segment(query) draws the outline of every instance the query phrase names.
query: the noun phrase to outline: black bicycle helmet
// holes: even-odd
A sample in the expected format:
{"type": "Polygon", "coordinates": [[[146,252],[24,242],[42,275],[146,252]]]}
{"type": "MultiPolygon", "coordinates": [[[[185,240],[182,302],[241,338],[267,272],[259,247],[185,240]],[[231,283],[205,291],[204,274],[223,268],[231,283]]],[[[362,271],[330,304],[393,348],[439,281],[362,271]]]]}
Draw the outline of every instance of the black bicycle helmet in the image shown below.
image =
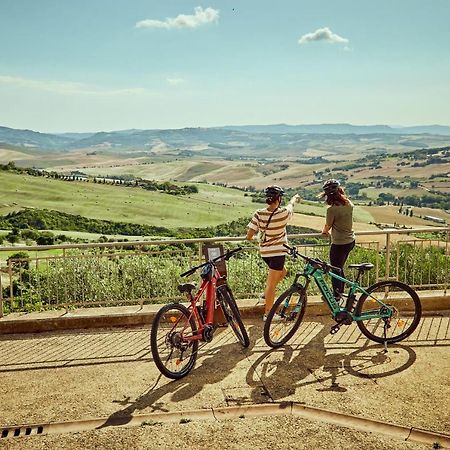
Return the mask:
{"type": "Polygon", "coordinates": [[[271,198],[275,199],[283,196],[284,195],[284,191],[280,186],[276,185],[270,185],[272,186],[268,186],[264,191],[266,198],[271,198]]]}
{"type": "Polygon", "coordinates": [[[328,179],[323,185],[323,190],[326,195],[334,194],[338,192],[338,188],[340,187],[340,183],[338,180],[334,179],[328,179]]]}

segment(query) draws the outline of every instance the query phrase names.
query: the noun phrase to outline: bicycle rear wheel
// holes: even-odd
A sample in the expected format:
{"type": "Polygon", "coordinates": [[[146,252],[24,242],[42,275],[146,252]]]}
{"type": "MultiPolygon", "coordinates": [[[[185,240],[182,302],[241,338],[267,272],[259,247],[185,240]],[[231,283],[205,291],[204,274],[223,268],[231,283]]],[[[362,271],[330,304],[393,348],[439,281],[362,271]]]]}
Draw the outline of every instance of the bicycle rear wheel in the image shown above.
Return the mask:
{"type": "Polygon", "coordinates": [[[225,317],[235,334],[239,341],[243,347],[248,347],[250,343],[249,337],[247,332],[242,321],[239,310],[231,292],[230,288],[226,285],[222,285],[217,288],[216,292],[218,301],[223,311],[225,317]]]}
{"type": "Polygon", "coordinates": [[[416,291],[409,286],[401,282],[395,281],[381,281],[369,287],[366,292],[370,295],[362,294],[357,303],[355,310],[355,315],[386,312],[386,308],[392,311],[392,316],[385,318],[375,318],[366,320],[356,321],[361,332],[368,338],[379,343],[393,343],[398,342],[411,335],[418,326],[421,316],[421,304],[416,291]],[[383,302],[386,306],[381,305],[376,300],[383,302]]]}
{"type": "Polygon", "coordinates": [[[159,310],[154,319],[152,324],[150,340],[152,354],[155,363],[162,374],[171,379],[178,379],[183,377],[191,371],[195,364],[197,356],[198,346],[198,340],[189,340],[189,337],[195,336],[197,329],[196,323],[186,306],[176,303],[166,305],[159,310]]]}
{"type": "Polygon", "coordinates": [[[303,319],[307,301],[307,296],[304,288],[295,286],[292,286],[282,294],[275,302],[267,316],[264,326],[264,339],[267,345],[274,348],[277,348],[285,344],[295,333],[298,329],[303,319]]]}

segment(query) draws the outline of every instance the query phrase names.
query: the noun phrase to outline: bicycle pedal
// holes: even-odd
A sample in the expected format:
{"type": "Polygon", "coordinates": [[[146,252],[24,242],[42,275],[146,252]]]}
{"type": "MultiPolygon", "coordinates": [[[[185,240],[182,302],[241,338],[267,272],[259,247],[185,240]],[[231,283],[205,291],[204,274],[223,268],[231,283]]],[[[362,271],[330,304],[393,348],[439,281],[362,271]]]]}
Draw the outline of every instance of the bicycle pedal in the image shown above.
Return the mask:
{"type": "Polygon", "coordinates": [[[330,334],[334,335],[335,334],[340,330],[340,324],[332,326],[330,330],[330,334]]]}

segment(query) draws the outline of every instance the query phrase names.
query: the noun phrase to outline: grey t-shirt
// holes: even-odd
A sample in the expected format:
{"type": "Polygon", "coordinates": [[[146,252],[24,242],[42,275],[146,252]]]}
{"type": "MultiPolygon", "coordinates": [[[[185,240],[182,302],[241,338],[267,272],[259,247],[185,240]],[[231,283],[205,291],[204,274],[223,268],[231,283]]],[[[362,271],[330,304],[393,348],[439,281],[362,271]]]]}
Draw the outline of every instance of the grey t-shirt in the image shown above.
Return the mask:
{"type": "Polygon", "coordinates": [[[353,205],[350,201],[345,205],[332,205],[328,207],[326,217],[326,224],[331,226],[331,235],[332,243],[340,245],[348,244],[354,241],[355,239],[354,233],[352,228],[353,220],[353,205]]]}

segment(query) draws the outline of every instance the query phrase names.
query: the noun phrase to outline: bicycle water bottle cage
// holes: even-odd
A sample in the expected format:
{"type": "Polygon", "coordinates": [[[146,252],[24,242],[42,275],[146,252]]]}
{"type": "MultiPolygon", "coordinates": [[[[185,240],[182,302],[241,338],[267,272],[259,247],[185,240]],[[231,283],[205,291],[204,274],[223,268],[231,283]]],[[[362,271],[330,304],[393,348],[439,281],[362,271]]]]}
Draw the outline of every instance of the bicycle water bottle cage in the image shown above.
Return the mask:
{"type": "Polygon", "coordinates": [[[202,268],[200,275],[202,279],[208,281],[212,279],[213,271],[213,265],[209,263],[202,268]]]}

